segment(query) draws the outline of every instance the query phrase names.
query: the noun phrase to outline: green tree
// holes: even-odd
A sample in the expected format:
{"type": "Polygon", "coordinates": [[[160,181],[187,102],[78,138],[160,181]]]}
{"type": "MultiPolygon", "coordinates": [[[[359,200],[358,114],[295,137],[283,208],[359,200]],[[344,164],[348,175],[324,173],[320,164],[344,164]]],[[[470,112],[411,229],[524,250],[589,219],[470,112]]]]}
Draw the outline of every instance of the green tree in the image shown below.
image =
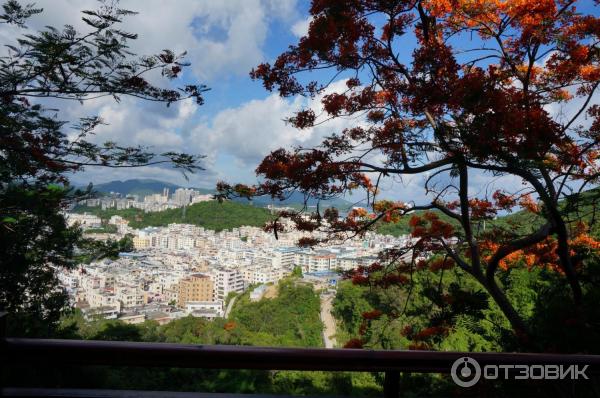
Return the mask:
{"type": "Polygon", "coordinates": [[[293,277],[297,277],[302,278],[303,274],[302,269],[300,266],[296,266],[293,268],[292,275],[293,277]]]}
{"type": "Polygon", "coordinates": [[[26,18],[43,11],[32,6],[21,6],[16,0],[9,0],[4,5],[0,17],[0,27],[11,24],[22,27],[24,34],[14,43],[5,43],[8,49],[7,55],[0,57],[0,123],[2,135],[0,139],[0,290],[0,309],[22,319],[10,325],[22,325],[19,333],[48,334],[65,306],[67,297],[59,287],[55,272],[57,268],[73,266],[75,252],[81,237],[80,231],[68,228],[61,213],[67,201],[90,195],[90,188],[86,192],[74,191],[69,184],[68,175],[92,166],[125,168],[168,163],[185,173],[199,170],[199,156],[173,152],[155,154],[142,147],[126,147],[110,141],[100,145],[90,142],[88,138],[103,121],[97,116],[86,117],[70,123],[58,118],[40,103],[41,99],[85,101],[101,96],[112,96],[117,102],[123,95],[168,104],[190,97],[201,105],[205,86],[191,85],[175,88],[161,88],[145,80],[146,73],[158,70],[168,80],[174,80],[188,64],[183,61],[184,54],[177,55],[167,49],[156,55],[138,57],[129,50],[128,42],[138,37],[122,29],[123,20],[136,13],[118,8],[115,2],[102,2],[98,10],[84,10],[82,20],[88,25],[83,33],[68,25],[61,30],[50,26],[39,32],[27,30],[26,18]],[[69,126],[78,132],[72,140],[64,132],[69,126]]]}
{"type": "Polygon", "coordinates": [[[318,296],[311,287],[295,283],[289,280],[285,280],[279,283],[277,297],[269,299],[263,299],[257,302],[250,302],[247,294],[240,297],[236,302],[231,314],[231,320],[235,325],[234,330],[240,332],[242,343],[260,346],[288,346],[313,347],[322,346],[322,334],[323,326],[319,317],[320,307],[320,301],[318,296]]]}
{"type": "Polygon", "coordinates": [[[342,281],[337,290],[336,296],[333,302],[333,313],[336,318],[341,320],[344,327],[350,335],[356,335],[363,320],[362,313],[372,310],[372,306],[366,297],[368,292],[366,288],[360,286],[354,285],[349,281],[342,281]]]}

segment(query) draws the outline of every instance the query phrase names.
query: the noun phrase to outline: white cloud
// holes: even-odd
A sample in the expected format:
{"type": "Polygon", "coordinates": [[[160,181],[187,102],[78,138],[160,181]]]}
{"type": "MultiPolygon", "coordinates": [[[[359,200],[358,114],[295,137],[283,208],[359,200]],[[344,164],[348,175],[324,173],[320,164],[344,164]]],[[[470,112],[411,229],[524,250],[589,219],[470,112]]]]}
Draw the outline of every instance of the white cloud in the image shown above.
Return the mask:
{"type": "Polygon", "coordinates": [[[199,77],[205,77],[210,78],[227,67],[231,73],[245,74],[264,58],[262,48],[267,36],[270,21],[277,19],[287,21],[296,13],[295,8],[296,0],[279,1],[267,0],[263,1],[255,0],[230,0],[225,2],[209,1],[201,2],[194,20],[199,25],[197,42],[194,48],[194,68],[199,77]],[[215,30],[222,34],[210,34],[215,30]]]}
{"type": "Polygon", "coordinates": [[[309,26],[312,20],[312,17],[308,17],[308,18],[300,20],[293,24],[291,28],[291,32],[297,37],[299,38],[307,35],[309,28],[309,26]]]}
{"type": "MultiPolygon", "coordinates": [[[[200,134],[204,125],[198,126],[198,106],[188,99],[167,108],[162,104],[155,104],[124,97],[117,104],[110,96],[82,103],[51,100],[43,101],[47,106],[60,109],[58,119],[76,121],[79,117],[97,115],[103,118],[109,125],[97,127],[94,136],[87,137],[93,142],[100,143],[111,140],[123,145],[136,145],[149,146],[156,152],[173,150],[196,154],[207,154],[207,159],[202,163],[210,170],[199,174],[236,180],[234,175],[222,175],[214,171],[218,156],[229,156],[238,164],[248,165],[259,160],[270,149],[302,141],[302,133],[284,124],[282,119],[292,114],[299,101],[289,102],[272,95],[263,101],[250,101],[237,108],[227,109],[218,113],[210,122],[209,134],[200,134]]],[[[188,50],[188,58],[192,63],[191,73],[200,81],[219,81],[235,74],[247,74],[250,68],[264,59],[263,49],[265,45],[270,24],[276,20],[287,23],[297,19],[296,0],[232,0],[224,2],[209,0],[180,0],[176,2],[161,0],[148,0],[142,3],[131,0],[121,0],[120,7],[141,13],[126,18],[122,29],[139,34],[139,39],[131,42],[131,50],[139,54],[156,53],[167,47],[177,52],[188,50]]],[[[27,24],[32,31],[39,30],[49,25],[59,28],[68,23],[83,33],[90,29],[81,19],[81,10],[98,8],[98,2],[94,0],[38,0],[35,6],[43,8],[44,12],[31,18],[27,24]]],[[[96,178],[103,180],[136,175],[177,178],[171,171],[161,167],[149,167],[144,169],[101,171],[91,168],[82,175],[73,177],[77,180],[96,178]]],[[[0,29],[2,42],[13,42],[27,30],[6,26],[0,29]]]]}
{"type": "MultiPolygon", "coordinates": [[[[296,17],[296,0],[231,0],[225,1],[203,0],[180,0],[176,2],[164,0],[146,0],[142,2],[131,0],[122,0],[119,7],[140,13],[126,18],[123,25],[124,30],[138,34],[140,39],[130,42],[132,50],[140,54],[151,54],[166,49],[171,49],[178,53],[188,50],[193,70],[197,78],[209,81],[216,78],[222,78],[224,68],[229,73],[245,74],[264,58],[263,51],[270,22],[274,20],[288,21],[296,17]]],[[[90,29],[81,19],[81,11],[87,9],[97,9],[99,2],[92,0],[37,0],[36,6],[44,9],[44,13],[33,16],[28,22],[28,26],[33,29],[41,29],[48,25],[60,27],[66,24],[73,25],[78,31],[86,31],[90,29]]],[[[13,27],[3,28],[0,35],[3,42],[14,41],[24,30],[13,27]]]]}
{"type": "MultiPolygon", "coordinates": [[[[189,141],[202,148],[206,149],[215,156],[222,152],[232,155],[240,165],[253,168],[271,151],[281,147],[289,149],[295,146],[311,147],[321,142],[322,138],[357,123],[356,119],[350,119],[338,118],[312,128],[301,130],[285,123],[285,119],[291,116],[297,111],[305,107],[313,109],[318,116],[322,111],[321,96],[309,100],[299,97],[292,99],[283,99],[276,94],[272,94],[262,100],[252,100],[238,107],[225,109],[215,115],[211,123],[197,126],[190,134],[189,141]]],[[[332,83],[326,93],[334,91],[340,92],[345,85],[345,79],[332,83]]]]}

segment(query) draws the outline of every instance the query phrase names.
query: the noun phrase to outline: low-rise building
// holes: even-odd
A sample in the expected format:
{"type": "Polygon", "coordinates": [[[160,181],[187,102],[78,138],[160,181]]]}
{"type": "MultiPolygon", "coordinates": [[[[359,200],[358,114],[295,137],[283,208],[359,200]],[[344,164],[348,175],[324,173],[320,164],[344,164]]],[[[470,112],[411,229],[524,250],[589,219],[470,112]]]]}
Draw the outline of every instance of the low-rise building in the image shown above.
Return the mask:
{"type": "Polygon", "coordinates": [[[146,318],[144,314],[125,314],[127,315],[120,316],[118,319],[123,322],[129,324],[139,324],[144,322],[146,318]]]}
{"type": "Polygon", "coordinates": [[[200,317],[204,318],[211,319],[218,317],[222,317],[224,315],[223,308],[223,301],[219,300],[215,301],[190,301],[186,302],[185,309],[186,313],[196,317],[200,317]]]}
{"type": "Polygon", "coordinates": [[[73,226],[77,224],[83,229],[88,229],[99,228],[103,225],[100,217],[91,214],[85,213],[81,214],[73,213],[67,213],[65,217],[68,226],[73,226]]]}

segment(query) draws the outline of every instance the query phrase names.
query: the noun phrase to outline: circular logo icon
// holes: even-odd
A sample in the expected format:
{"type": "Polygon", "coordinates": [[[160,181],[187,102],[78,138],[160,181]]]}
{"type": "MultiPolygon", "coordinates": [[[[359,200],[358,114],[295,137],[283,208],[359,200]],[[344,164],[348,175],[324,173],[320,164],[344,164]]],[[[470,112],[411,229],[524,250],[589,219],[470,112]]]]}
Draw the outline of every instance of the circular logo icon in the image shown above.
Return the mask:
{"type": "Polygon", "coordinates": [[[461,357],[454,362],[451,368],[451,376],[454,382],[458,385],[465,388],[470,387],[474,385],[478,382],[481,377],[481,367],[475,359],[468,357],[461,357]]]}

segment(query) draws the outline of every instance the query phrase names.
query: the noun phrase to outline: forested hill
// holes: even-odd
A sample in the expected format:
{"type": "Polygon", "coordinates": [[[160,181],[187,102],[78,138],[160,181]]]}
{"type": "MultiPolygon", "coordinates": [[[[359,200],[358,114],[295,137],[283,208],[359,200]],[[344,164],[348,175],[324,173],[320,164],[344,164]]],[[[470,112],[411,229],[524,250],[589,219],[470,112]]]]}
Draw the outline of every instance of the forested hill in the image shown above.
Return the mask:
{"type": "MultiPolygon", "coordinates": [[[[115,209],[102,210],[98,207],[77,206],[75,212],[86,212],[98,215],[103,219],[107,219],[114,215],[119,215],[130,221],[130,225],[134,228],[141,228],[149,226],[163,226],[173,223],[185,223],[197,225],[217,231],[243,226],[254,226],[261,227],[272,217],[267,209],[243,203],[229,201],[222,203],[215,201],[196,203],[187,207],[185,212],[181,209],[172,209],[160,212],[145,213],[138,209],[114,210],[115,209]]],[[[495,220],[489,221],[488,226],[496,225],[501,227],[533,230],[541,225],[542,221],[540,216],[524,211],[520,211],[499,217],[495,220]]],[[[600,236],[600,225],[597,221],[597,216],[594,211],[594,203],[600,204],[600,187],[582,193],[582,204],[579,209],[582,219],[591,225],[593,236],[600,236]]],[[[380,224],[377,228],[378,233],[397,236],[410,233],[408,223],[411,216],[405,216],[396,224],[380,224]]],[[[562,206],[569,219],[574,219],[576,215],[568,206],[568,199],[562,202],[562,206]]],[[[455,221],[440,213],[441,218],[448,222],[454,223],[455,221]]]]}
{"type": "Polygon", "coordinates": [[[172,223],[183,223],[201,226],[207,229],[218,231],[244,226],[253,226],[262,227],[271,217],[270,212],[266,209],[229,201],[221,203],[214,201],[195,203],[185,208],[171,209],[159,212],[145,213],[141,210],[132,208],[123,210],[102,210],[98,207],[77,206],[74,211],[82,213],[86,212],[98,215],[103,219],[107,219],[114,215],[119,215],[130,221],[130,226],[137,229],[152,226],[165,226],[172,223]]]}
{"type": "MultiPolygon", "coordinates": [[[[597,221],[600,216],[600,188],[595,188],[582,193],[580,199],[578,213],[569,205],[570,199],[574,199],[574,196],[569,197],[561,202],[561,207],[568,221],[580,218],[591,226],[591,234],[596,237],[600,237],[600,223],[597,221]]],[[[497,226],[503,228],[517,229],[526,233],[532,231],[542,225],[543,219],[537,215],[523,210],[497,217],[497,219],[489,221],[487,226],[497,226]]],[[[410,229],[408,223],[411,217],[407,216],[401,219],[398,223],[392,224],[379,224],[376,231],[383,234],[398,236],[410,233],[410,229]]],[[[439,212],[440,218],[447,222],[455,223],[456,221],[439,212]]]]}

